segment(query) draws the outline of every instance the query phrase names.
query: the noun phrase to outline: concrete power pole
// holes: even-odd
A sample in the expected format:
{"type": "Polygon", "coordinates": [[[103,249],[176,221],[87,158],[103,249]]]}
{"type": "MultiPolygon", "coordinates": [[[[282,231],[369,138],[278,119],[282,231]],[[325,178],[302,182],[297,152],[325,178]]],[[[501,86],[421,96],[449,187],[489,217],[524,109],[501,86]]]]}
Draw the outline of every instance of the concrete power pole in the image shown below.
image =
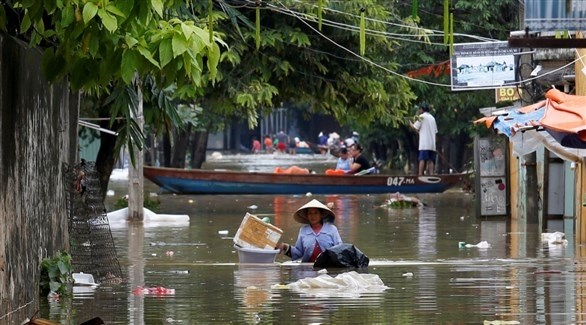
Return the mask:
{"type": "MultiPolygon", "coordinates": [[[[144,221],[144,208],[143,167],[144,163],[143,152],[133,143],[132,153],[134,157],[135,164],[130,164],[129,168],[128,201],[128,219],[131,221],[144,221]]],[[[136,110],[137,111],[131,110],[132,117],[136,120],[141,133],[143,132],[144,124],[143,106],[142,85],[139,77],[135,77],[136,83],[138,102],[136,110]]]]}
{"type": "MultiPolygon", "coordinates": [[[[582,158],[575,171],[575,175],[576,181],[575,186],[576,196],[575,200],[576,204],[575,219],[576,217],[576,243],[582,243],[586,242],[586,223],[583,221],[586,216],[586,164],[582,158]]],[[[578,59],[575,64],[575,94],[581,96],[586,96],[586,76],[585,74],[586,68],[584,56],[586,56],[586,48],[577,48],[576,55],[578,59]]],[[[583,31],[577,33],[577,38],[583,39],[585,36],[583,31]]]]}

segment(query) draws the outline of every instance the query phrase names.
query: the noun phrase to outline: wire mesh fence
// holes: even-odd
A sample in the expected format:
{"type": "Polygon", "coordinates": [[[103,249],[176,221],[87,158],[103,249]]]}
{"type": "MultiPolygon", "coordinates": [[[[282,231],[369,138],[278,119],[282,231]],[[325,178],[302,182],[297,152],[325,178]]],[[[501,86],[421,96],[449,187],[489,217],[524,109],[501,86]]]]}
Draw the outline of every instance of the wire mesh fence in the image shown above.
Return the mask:
{"type": "Polygon", "coordinates": [[[94,162],[89,162],[82,160],[79,164],[72,166],[66,165],[64,174],[67,193],[67,204],[69,221],[70,243],[73,271],[78,272],[91,273],[96,280],[105,281],[115,278],[121,278],[122,274],[104,203],[103,195],[101,194],[99,176],[94,162]]]}

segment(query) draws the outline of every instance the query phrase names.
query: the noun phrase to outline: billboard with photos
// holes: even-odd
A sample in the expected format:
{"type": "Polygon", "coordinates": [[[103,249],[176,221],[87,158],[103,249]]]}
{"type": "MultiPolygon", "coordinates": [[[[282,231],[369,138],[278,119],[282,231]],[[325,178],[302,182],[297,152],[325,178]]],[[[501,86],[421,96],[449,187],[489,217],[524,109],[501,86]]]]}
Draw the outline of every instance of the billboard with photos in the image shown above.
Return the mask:
{"type": "Polygon", "coordinates": [[[499,88],[515,84],[516,69],[515,62],[515,54],[519,52],[519,48],[509,48],[507,40],[497,42],[467,43],[454,44],[454,51],[451,60],[451,86],[452,90],[467,90],[499,88]]]}

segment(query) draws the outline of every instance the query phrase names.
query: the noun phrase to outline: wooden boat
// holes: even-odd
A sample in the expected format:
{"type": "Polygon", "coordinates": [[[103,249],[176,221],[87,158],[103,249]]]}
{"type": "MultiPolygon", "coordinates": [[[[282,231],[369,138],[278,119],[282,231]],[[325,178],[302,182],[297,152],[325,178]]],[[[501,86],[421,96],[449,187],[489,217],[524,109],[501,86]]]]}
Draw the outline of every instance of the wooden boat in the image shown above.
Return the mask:
{"type": "Polygon", "coordinates": [[[350,194],[401,193],[440,193],[456,185],[462,181],[466,174],[454,174],[423,176],[411,175],[407,176],[385,175],[380,174],[356,176],[352,175],[287,174],[279,174],[275,173],[207,170],[194,170],[151,167],[143,167],[144,176],[167,191],[178,194],[305,194],[309,192],[315,194],[350,194]]]}

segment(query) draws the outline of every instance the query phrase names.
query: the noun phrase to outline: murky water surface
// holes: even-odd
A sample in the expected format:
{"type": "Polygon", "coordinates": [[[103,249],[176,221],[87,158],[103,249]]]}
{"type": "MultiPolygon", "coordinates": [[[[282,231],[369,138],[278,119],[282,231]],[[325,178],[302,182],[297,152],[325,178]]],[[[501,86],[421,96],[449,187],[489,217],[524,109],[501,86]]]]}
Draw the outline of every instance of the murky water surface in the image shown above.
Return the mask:
{"type": "MultiPolygon", "coordinates": [[[[268,196],[248,195],[214,196],[161,196],[160,213],[189,214],[190,222],[181,224],[165,223],[113,227],[112,231],[123,271],[129,282],[116,286],[103,286],[88,294],[75,296],[72,305],[42,303],[41,315],[64,324],[76,323],[98,316],[110,324],[418,324],[481,324],[485,321],[517,321],[521,324],[573,324],[585,322],[584,290],[585,276],[583,247],[566,246],[542,244],[533,227],[528,227],[532,235],[500,218],[479,218],[475,216],[473,196],[457,191],[447,193],[419,195],[426,204],[423,208],[398,210],[380,207],[387,195],[328,195],[311,197],[335,204],[336,224],[344,241],[354,244],[370,257],[370,266],[365,272],[378,275],[388,289],[381,292],[357,294],[351,292],[309,293],[274,288],[274,284],[288,284],[303,278],[319,276],[310,265],[240,265],[231,240],[246,212],[270,217],[272,223],[284,230],[283,241],[294,242],[299,226],[291,217],[294,211],[310,199],[304,196],[268,196]],[[136,295],[132,292],[139,286],[174,288],[176,294],[167,296],[136,295]],[[459,248],[459,241],[475,244],[485,240],[492,248],[459,248]],[[227,230],[229,235],[219,235],[221,230],[227,230]]],[[[125,193],[125,183],[118,181],[111,184],[118,194],[125,193]]],[[[550,222],[551,231],[562,230],[561,223],[550,222]]],[[[269,170],[275,166],[268,162],[259,170],[269,170]]],[[[158,191],[153,184],[147,183],[147,191],[158,191]]],[[[334,276],[345,270],[330,270],[330,275],[334,276]]],[[[229,168],[230,164],[217,163],[218,168],[229,168]]],[[[333,163],[316,161],[317,167],[333,163]]],[[[286,257],[278,256],[277,262],[287,262],[286,257]]]]}

